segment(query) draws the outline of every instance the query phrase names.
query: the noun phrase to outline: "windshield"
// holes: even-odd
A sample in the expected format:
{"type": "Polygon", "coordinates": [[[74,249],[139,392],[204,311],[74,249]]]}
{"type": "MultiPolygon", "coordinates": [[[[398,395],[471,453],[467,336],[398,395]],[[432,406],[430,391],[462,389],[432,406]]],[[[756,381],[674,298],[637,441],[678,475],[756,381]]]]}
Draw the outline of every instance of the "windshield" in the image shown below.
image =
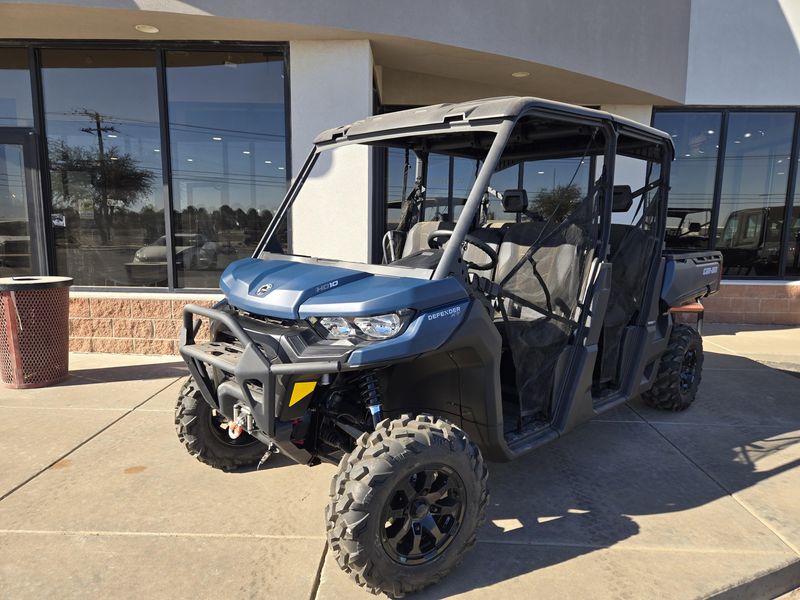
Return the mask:
{"type": "Polygon", "coordinates": [[[268,252],[369,264],[373,251],[373,245],[384,232],[383,223],[377,232],[373,221],[384,216],[375,211],[385,211],[386,221],[392,230],[401,226],[404,210],[413,195],[418,213],[413,219],[455,223],[460,216],[478,170],[495,137],[494,132],[471,131],[465,132],[392,139],[384,143],[352,144],[320,152],[309,174],[265,248],[268,252]],[[442,176],[442,172],[447,173],[451,157],[459,163],[458,189],[454,190],[442,176]],[[382,189],[378,188],[369,174],[388,171],[382,189]]]}
{"type": "MultiPolygon", "coordinates": [[[[510,225],[534,221],[557,225],[598,188],[606,142],[600,127],[539,115],[522,116],[514,125],[506,121],[500,138],[492,128],[458,127],[442,132],[416,133],[368,143],[342,145],[316,152],[313,164],[305,166],[261,249],[266,253],[441,271],[451,267],[453,254],[446,242],[454,235],[475,234],[495,248],[510,225]],[[491,157],[492,172],[487,172],[485,162],[491,157]],[[439,261],[445,254],[444,267],[439,269],[439,261]],[[479,180],[482,190],[474,189],[479,180]]],[[[642,149],[632,146],[625,151],[634,154],[642,149]]]]}

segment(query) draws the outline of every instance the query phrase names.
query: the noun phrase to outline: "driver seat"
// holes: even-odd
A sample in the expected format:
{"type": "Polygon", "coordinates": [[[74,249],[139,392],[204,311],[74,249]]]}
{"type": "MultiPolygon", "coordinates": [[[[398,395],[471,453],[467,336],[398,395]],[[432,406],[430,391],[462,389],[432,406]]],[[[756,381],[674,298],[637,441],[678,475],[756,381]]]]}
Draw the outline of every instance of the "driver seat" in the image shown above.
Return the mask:
{"type": "Polygon", "coordinates": [[[430,249],[428,242],[428,236],[435,231],[440,230],[453,230],[455,224],[450,221],[421,221],[414,224],[408,232],[405,241],[401,257],[407,257],[416,252],[430,249]]]}

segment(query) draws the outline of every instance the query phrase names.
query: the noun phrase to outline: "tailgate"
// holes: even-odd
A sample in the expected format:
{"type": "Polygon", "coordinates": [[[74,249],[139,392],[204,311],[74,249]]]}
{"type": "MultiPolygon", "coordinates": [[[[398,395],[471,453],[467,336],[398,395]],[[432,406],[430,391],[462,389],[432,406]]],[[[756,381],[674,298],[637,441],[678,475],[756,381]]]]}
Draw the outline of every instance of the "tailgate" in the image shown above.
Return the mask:
{"type": "Polygon", "coordinates": [[[717,251],[682,251],[669,250],[664,253],[665,263],[664,279],[661,292],[661,299],[668,307],[675,307],[696,302],[701,298],[716,293],[719,289],[722,271],[722,254],[717,251]]]}

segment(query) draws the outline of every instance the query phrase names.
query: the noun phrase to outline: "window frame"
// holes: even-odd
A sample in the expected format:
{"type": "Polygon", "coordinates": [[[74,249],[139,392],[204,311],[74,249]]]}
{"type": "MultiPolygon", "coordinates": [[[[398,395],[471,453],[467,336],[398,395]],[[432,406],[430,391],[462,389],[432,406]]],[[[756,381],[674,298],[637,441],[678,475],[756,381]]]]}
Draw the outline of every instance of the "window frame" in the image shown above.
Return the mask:
{"type": "Polygon", "coordinates": [[[159,125],[162,147],[161,157],[162,175],[161,182],[164,206],[165,232],[168,245],[167,286],[72,286],[74,291],[134,293],[176,293],[193,294],[218,292],[219,288],[176,287],[175,249],[173,215],[174,211],[166,72],[166,52],[176,50],[230,52],[255,52],[273,55],[283,61],[283,91],[285,143],[285,176],[287,191],[292,180],[290,76],[288,42],[187,41],[169,40],[140,41],[132,40],[26,40],[0,40],[0,48],[24,48],[28,50],[33,108],[33,127],[27,130],[36,138],[39,169],[38,180],[41,197],[46,254],[43,258],[47,274],[55,274],[55,245],[51,220],[52,192],[50,185],[40,51],[61,49],[126,50],[152,51],[156,54],[157,102],[159,110],[159,125]]]}

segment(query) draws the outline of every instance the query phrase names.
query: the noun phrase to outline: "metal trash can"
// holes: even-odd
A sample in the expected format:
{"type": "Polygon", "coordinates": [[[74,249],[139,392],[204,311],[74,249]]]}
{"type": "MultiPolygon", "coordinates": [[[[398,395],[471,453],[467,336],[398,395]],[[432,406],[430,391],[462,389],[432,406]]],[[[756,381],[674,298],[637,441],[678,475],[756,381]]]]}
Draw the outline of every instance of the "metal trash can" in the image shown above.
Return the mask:
{"type": "Polygon", "coordinates": [[[68,374],[69,328],[69,287],[74,280],[67,277],[43,277],[31,276],[0,278],[0,385],[12,388],[30,388],[41,387],[55,383],[65,378],[68,374]]]}

